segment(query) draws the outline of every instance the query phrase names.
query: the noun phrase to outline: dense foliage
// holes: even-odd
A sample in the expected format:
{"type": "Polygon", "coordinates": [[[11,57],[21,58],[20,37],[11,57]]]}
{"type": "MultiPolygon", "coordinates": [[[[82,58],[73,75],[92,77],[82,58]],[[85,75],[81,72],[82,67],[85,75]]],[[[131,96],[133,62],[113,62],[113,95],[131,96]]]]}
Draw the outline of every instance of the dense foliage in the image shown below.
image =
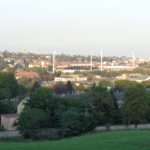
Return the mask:
{"type": "Polygon", "coordinates": [[[140,85],[138,86],[133,86],[126,89],[124,96],[124,102],[122,106],[123,114],[124,123],[128,124],[127,125],[132,123],[135,124],[136,127],[138,123],[141,123],[145,121],[146,114],[148,110],[148,108],[146,92],[142,86],[140,85]]]}
{"type": "MultiPolygon", "coordinates": [[[[80,98],[62,97],[53,95],[51,90],[47,88],[42,87],[34,85],[30,94],[30,98],[26,105],[25,109],[22,113],[19,120],[18,125],[20,132],[26,137],[42,139],[49,138],[49,139],[56,138],[66,137],[79,134],[93,130],[96,126],[103,125],[109,126],[110,124],[121,123],[129,124],[134,123],[136,127],[138,123],[143,123],[150,120],[146,115],[149,114],[150,107],[149,97],[150,93],[146,91],[143,85],[136,82],[129,81],[125,80],[115,81],[115,87],[111,89],[111,90],[107,88],[111,83],[103,80],[98,86],[94,85],[84,94],[80,98]],[[119,107],[116,102],[116,98],[114,97],[114,93],[116,89],[124,93],[124,96],[122,101],[122,105],[119,107]],[[53,133],[55,135],[50,136],[49,133],[53,133]],[[49,132],[52,130],[54,132],[49,132]]],[[[68,87],[72,88],[70,83],[68,83],[68,87]]]]}
{"type": "Polygon", "coordinates": [[[50,89],[42,87],[39,87],[33,91],[30,95],[30,98],[26,105],[25,109],[22,113],[19,119],[18,123],[18,127],[22,134],[26,137],[28,137],[35,138],[38,133],[39,135],[40,130],[43,129],[49,129],[53,128],[58,129],[59,137],[64,137],[68,136],[77,135],[94,129],[95,126],[109,123],[113,123],[113,118],[115,114],[115,108],[113,99],[110,92],[105,88],[103,87],[98,87],[92,88],[89,92],[79,99],[72,98],[68,97],[69,98],[56,97],[52,95],[52,91],[50,89]],[[85,100],[81,99],[84,97],[85,100]]]}
{"type": "MultiPolygon", "coordinates": [[[[40,86],[39,82],[35,82],[28,92],[29,101],[28,100],[22,113],[21,113],[17,124],[18,128],[24,137],[28,138],[41,139],[49,139],[65,137],[76,135],[87,132],[93,130],[97,126],[101,125],[105,125],[109,126],[110,124],[123,123],[128,125],[131,124],[135,124],[135,126],[140,123],[145,123],[150,122],[150,91],[147,91],[145,87],[148,83],[143,83],[141,84],[134,81],[122,80],[118,80],[113,85],[111,81],[102,80],[98,85],[94,84],[91,88],[87,89],[85,93],[81,95],[77,95],[73,96],[72,93],[75,90],[73,85],[69,80],[66,84],[60,83],[57,84],[53,91],[48,88],[42,87],[40,86]],[[115,96],[114,92],[119,92],[123,93],[123,99],[120,101],[123,102],[119,105],[115,96]],[[61,93],[69,93],[64,96],[63,98],[61,93]]],[[[26,88],[19,84],[12,73],[0,73],[0,114],[7,114],[16,112],[16,107],[15,100],[20,96],[26,94],[26,88]]]]}
{"type": "Polygon", "coordinates": [[[15,112],[16,103],[15,98],[20,95],[22,94],[22,89],[21,85],[19,85],[13,74],[8,72],[3,72],[5,73],[0,73],[0,114],[6,114],[15,112]]]}

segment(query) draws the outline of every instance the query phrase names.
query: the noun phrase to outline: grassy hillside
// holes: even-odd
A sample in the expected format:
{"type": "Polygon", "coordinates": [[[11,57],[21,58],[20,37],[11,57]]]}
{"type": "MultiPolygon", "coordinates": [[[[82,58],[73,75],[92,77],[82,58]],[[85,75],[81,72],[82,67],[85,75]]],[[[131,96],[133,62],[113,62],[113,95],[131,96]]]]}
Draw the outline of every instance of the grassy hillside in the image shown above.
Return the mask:
{"type": "Polygon", "coordinates": [[[0,150],[150,150],[150,131],[119,131],[115,132],[97,133],[68,139],[65,139],[56,141],[30,142],[0,142],[0,150]]]}

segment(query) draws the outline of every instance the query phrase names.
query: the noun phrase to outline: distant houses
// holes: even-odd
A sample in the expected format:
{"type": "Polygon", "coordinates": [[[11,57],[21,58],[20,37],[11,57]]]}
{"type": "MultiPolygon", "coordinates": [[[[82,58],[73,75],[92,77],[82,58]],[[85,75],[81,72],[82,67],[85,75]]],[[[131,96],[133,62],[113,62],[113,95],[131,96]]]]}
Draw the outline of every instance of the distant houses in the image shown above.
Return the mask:
{"type": "Polygon", "coordinates": [[[36,72],[18,72],[15,74],[16,78],[16,79],[27,78],[36,79],[34,78],[38,79],[39,78],[39,74],[36,72]]]}
{"type": "Polygon", "coordinates": [[[128,80],[135,81],[140,83],[144,81],[149,81],[150,79],[150,75],[134,74],[122,74],[121,76],[117,76],[116,79],[119,80],[128,80]]]}

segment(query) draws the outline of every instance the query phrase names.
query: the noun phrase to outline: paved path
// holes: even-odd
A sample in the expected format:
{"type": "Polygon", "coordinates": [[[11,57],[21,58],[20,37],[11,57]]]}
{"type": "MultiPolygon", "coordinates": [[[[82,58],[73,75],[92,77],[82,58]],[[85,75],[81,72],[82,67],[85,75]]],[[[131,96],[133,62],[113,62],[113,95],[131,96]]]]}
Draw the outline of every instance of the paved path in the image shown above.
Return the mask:
{"type": "Polygon", "coordinates": [[[132,130],[136,129],[143,130],[141,129],[145,130],[149,130],[150,128],[150,124],[141,124],[137,125],[137,128],[135,128],[135,125],[131,125],[127,126],[123,125],[116,125],[105,127],[107,126],[99,126],[95,128],[95,131],[103,131],[108,130],[112,131],[119,130],[132,130]]]}
{"type": "Polygon", "coordinates": [[[21,136],[19,132],[20,131],[3,131],[5,132],[0,132],[0,138],[7,138],[20,137],[21,136]]]}

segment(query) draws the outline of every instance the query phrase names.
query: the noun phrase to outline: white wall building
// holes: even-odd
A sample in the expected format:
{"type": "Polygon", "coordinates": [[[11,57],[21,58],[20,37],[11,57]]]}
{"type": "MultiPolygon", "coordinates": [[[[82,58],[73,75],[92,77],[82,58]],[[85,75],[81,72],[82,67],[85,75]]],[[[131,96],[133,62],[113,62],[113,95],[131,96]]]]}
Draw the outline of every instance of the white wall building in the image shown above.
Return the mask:
{"type": "Polygon", "coordinates": [[[76,75],[62,75],[64,76],[56,77],[55,76],[54,81],[57,82],[65,82],[69,81],[73,82],[86,81],[87,81],[87,77],[76,75]]]}

